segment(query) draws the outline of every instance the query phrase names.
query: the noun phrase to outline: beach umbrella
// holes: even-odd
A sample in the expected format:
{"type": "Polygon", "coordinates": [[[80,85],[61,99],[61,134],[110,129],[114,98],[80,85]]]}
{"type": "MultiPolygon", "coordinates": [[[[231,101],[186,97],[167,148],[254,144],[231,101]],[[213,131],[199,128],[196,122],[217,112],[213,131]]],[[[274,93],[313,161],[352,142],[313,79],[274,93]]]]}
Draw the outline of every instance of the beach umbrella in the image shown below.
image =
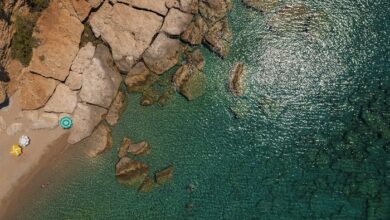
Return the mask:
{"type": "Polygon", "coordinates": [[[72,127],[73,123],[72,119],[68,116],[65,116],[61,118],[59,122],[60,126],[64,129],[70,129],[72,127]]]}
{"type": "Polygon", "coordinates": [[[16,157],[20,156],[22,153],[22,149],[19,145],[15,144],[13,145],[12,146],[10,152],[10,154],[14,155],[16,157]]]}
{"type": "Polygon", "coordinates": [[[28,136],[24,135],[22,135],[19,139],[19,146],[23,147],[27,147],[30,143],[30,138],[28,136]]]}

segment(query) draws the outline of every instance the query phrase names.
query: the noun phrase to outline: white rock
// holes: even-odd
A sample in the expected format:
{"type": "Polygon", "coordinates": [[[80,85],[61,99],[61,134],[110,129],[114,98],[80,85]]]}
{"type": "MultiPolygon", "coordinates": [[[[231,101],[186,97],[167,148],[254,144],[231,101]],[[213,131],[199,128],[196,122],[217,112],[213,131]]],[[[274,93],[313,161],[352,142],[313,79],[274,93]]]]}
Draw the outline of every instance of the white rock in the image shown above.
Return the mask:
{"type": "Polygon", "coordinates": [[[54,93],[47,103],[44,108],[44,111],[48,112],[65,113],[72,113],[74,110],[77,104],[77,93],[76,91],[72,91],[69,87],[61,83],[57,87],[54,93]]]}
{"type": "Polygon", "coordinates": [[[77,73],[73,71],[71,71],[65,83],[71,90],[80,90],[82,86],[82,83],[83,79],[82,74],[77,73]]]}
{"type": "Polygon", "coordinates": [[[171,8],[173,9],[170,9],[168,14],[165,18],[163,26],[161,30],[171,35],[179,35],[185,31],[190,23],[191,23],[193,16],[192,14],[185,13],[175,8],[171,8]]]}

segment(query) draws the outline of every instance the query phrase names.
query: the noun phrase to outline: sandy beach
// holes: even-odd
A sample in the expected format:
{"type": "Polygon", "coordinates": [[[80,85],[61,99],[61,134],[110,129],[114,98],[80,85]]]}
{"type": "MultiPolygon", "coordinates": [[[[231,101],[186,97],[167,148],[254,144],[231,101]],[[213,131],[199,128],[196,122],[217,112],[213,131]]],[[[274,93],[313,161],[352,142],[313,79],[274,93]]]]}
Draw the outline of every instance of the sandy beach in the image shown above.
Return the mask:
{"type": "Polygon", "coordinates": [[[7,125],[17,122],[21,123],[26,126],[20,131],[12,135],[9,135],[4,131],[0,133],[0,166],[2,170],[0,174],[0,219],[3,219],[7,215],[20,196],[27,188],[30,181],[34,179],[35,175],[53,162],[68,146],[66,140],[69,133],[58,127],[54,129],[47,129],[33,130],[27,128],[29,123],[25,116],[22,115],[18,101],[19,94],[15,94],[10,100],[10,104],[8,107],[1,109],[0,114],[4,119],[7,125]],[[18,143],[18,140],[21,135],[26,135],[30,137],[31,143],[28,147],[23,149],[23,153],[20,157],[15,157],[9,153],[11,145],[18,143]]]}

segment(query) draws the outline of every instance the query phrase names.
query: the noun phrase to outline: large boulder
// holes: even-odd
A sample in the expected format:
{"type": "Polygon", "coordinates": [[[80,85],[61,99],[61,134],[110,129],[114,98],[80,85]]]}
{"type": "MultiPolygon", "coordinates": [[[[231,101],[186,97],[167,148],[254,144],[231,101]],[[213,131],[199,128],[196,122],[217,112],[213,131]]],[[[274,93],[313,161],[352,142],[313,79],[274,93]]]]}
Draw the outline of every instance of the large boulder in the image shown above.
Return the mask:
{"type": "Polygon", "coordinates": [[[175,8],[171,8],[173,9],[170,9],[168,15],[165,17],[163,25],[161,31],[162,31],[170,35],[179,35],[185,31],[187,27],[191,22],[193,17],[193,15],[188,13],[183,12],[175,8]]]}
{"type": "Polygon", "coordinates": [[[143,92],[145,87],[149,86],[151,84],[157,80],[158,76],[152,72],[147,68],[143,62],[139,62],[129,71],[124,81],[127,88],[128,92],[143,92]]]}
{"type": "Polygon", "coordinates": [[[137,143],[131,143],[128,148],[128,152],[129,152],[136,156],[142,156],[150,153],[150,146],[148,142],[144,141],[137,143]]]}
{"type": "Polygon", "coordinates": [[[179,7],[181,11],[189,13],[196,14],[198,13],[199,1],[197,0],[179,0],[179,7]]]}
{"type": "Polygon", "coordinates": [[[173,176],[173,173],[174,169],[173,165],[170,165],[165,168],[159,171],[157,171],[155,175],[156,181],[159,184],[163,184],[168,182],[172,180],[173,176]]]}
{"type": "Polygon", "coordinates": [[[37,39],[38,45],[37,47],[33,48],[33,53],[29,68],[33,72],[37,73],[44,76],[64,81],[68,75],[70,67],[79,49],[80,38],[84,28],[79,19],[72,15],[73,12],[69,11],[69,8],[61,1],[51,1],[49,7],[45,10],[43,12],[36,24],[36,30],[34,33],[34,38],[37,39]]]}
{"type": "Polygon", "coordinates": [[[144,179],[144,180],[140,187],[139,187],[138,191],[141,192],[149,192],[153,191],[153,189],[155,185],[155,183],[152,177],[148,176],[144,179]]]}
{"type": "Polygon", "coordinates": [[[87,155],[91,158],[93,158],[101,154],[105,151],[111,148],[112,148],[112,139],[111,130],[106,124],[102,123],[95,129],[95,130],[90,137],[87,138],[85,142],[86,147],[85,151],[87,155]]]}
{"type": "Polygon", "coordinates": [[[127,157],[122,157],[116,165],[116,170],[115,174],[117,178],[117,180],[121,183],[132,186],[138,186],[143,183],[143,182],[148,174],[149,170],[149,167],[145,164],[141,162],[131,159],[127,157]]]}
{"type": "Polygon", "coordinates": [[[80,48],[80,49],[77,54],[75,59],[73,61],[71,66],[71,70],[72,72],[82,74],[86,68],[90,65],[92,59],[95,53],[95,46],[90,42],[88,42],[84,47],[80,48]]]}
{"type": "Polygon", "coordinates": [[[183,95],[190,101],[191,101],[203,95],[205,91],[206,83],[206,77],[203,72],[202,72],[195,67],[189,64],[186,64],[182,66],[176,71],[174,78],[174,82],[176,87],[180,92],[183,95]]]}
{"type": "Polygon", "coordinates": [[[73,126],[70,131],[70,134],[68,138],[68,143],[74,144],[90,136],[96,127],[104,117],[108,111],[106,109],[93,105],[79,103],[76,108],[73,114],[73,126]]]}
{"type": "Polygon", "coordinates": [[[189,25],[186,30],[185,30],[181,36],[181,39],[188,43],[192,44],[193,45],[198,45],[202,43],[202,40],[204,36],[208,30],[208,28],[207,24],[201,16],[197,15],[194,19],[189,25]]]}
{"type": "Polygon", "coordinates": [[[58,81],[51,79],[35,74],[29,73],[25,73],[21,85],[20,101],[22,109],[27,109],[31,110],[40,108],[44,106],[49,99],[53,93],[58,83],[58,81]]]}
{"type": "Polygon", "coordinates": [[[114,66],[109,49],[103,45],[98,45],[96,49],[94,57],[90,65],[84,70],[83,74],[83,82],[81,90],[79,95],[81,99],[85,102],[106,108],[109,108],[117,93],[121,82],[122,78],[120,74],[114,66]]]}
{"type": "Polygon", "coordinates": [[[68,77],[65,82],[65,86],[66,85],[72,90],[80,90],[82,86],[83,80],[83,75],[76,72],[71,71],[68,77]]]}
{"type": "Polygon", "coordinates": [[[118,151],[118,154],[117,154],[119,158],[125,157],[127,155],[129,146],[130,146],[131,143],[132,145],[132,141],[128,138],[124,137],[121,143],[121,145],[118,151]]]}
{"type": "Polygon", "coordinates": [[[96,13],[92,14],[91,18],[89,22],[96,37],[100,37],[110,45],[115,62],[121,71],[125,72],[129,71],[134,64],[139,60],[144,52],[149,46],[153,38],[160,28],[164,19],[155,13],[136,9],[124,4],[116,4],[113,6],[106,2],[99,9],[96,13]]]}
{"type": "Polygon", "coordinates": [[[92,8],[95,8],[99,6],[103,1],[104,0],[71,0],[72,2],[73,7],[80,21],[84,21],[89,15],[90,12],[92,8]]]}
{"type": "Polygon", "coordinates": [[[201,15],[206,19],[208,23],[212,24],[220,20],[225,17],[229,10],[231,9],[232,5],[231,0],[200,0],[199,3],[199,10],[201,15]]]}
{"type": "Polygon", "coordinates": [[[55,91],[52,96],[47,103],[44,108],[44,111],[48,112],[65,113],[72,113],[74,110],[77,104],[78,99],[76,91],[72,91],[69,87],[64,84],[60,83],[57,87],[55,91]]]}
{"type": "Polygon", "coordinates": [[[261,12],[266,13],[270,12],[273,9],[278,5],[278,0],[243,0],[243,3],[248,6],[253,8],[261,12]]]}
{"type": "Polygon", "coordinates": [[[152,45],[146,50],[143,56],[143,59],[148,68],[157,74],[162,74],[177,64],[179,60],[179,56],[181,51],[182,51],[182,47],[180,41],[176,39],[169,38],[166,34],[160,33],[154,41],[152,45]]]}
{"type": "Polygon", "coordinates": [[[117,124],[119,120],[120,117],[126,108],[126,101],[127,97],[125,92],[121,90],[120,89],[114,100],[110,108],[106,117],[106,120],[109,125],[113,126],[117,124]]]}
{"type": "Polygon", "coordinates": [[[236,63],[233,67],[230,74],[229,85],[230,90],[234,96],[241,96],[244,90],[244,85],[245,69],[245,65],[242,63],[236,63]]]}
{"type": "Polygon", "coordinates": [[[229,53],[232,42],[232,38],[233,38],[231,29],[227,19],[225,18],[215,23],[209,30],[206,34],[205,36],[206,44],[216,53],[222,57],[226,57],[229,53]]]}

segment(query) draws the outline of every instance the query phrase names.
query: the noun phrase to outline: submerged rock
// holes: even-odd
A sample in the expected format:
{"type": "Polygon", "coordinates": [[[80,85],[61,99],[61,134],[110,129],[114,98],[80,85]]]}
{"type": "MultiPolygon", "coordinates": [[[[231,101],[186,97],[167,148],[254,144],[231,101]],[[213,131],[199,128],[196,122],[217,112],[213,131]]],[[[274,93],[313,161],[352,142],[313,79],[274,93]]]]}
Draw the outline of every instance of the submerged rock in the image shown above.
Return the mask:
{"type": "Polygon", "coordinates": [[[184,32],[189,24],[191,23],[193,16],[192,14],[186,13],[174,8],[172,8],[171,10],[170,8],[168,15],[165,17],[163,25],[161,29],[161,31],[162,31],[170,35],[179,35],[184,32]]]}
{"type": "Polygon", "coordinates": [[[153,191],[153,190],[155,183],[153,179],[149,176],[147,176],[141,185],[138,190],[140,192],[149,192],[153,191]]]}
{"type": "Polygon", "coordinates": [[[112,126],[116,125],[118,122],[120,117],[125,110],[126,108],[126,103],[127,97],[125,92],[121,90],[120,89],[113,102],[114,103],[112,103],[107,115],[106,118],[107,123],[112,126]]]}
{"type": "Polygon", "coordinates": [[[239,96],[243,94],[244,88],[245,66],[243,63],[236,63],[233,67],[230,74],[229,85],[230,90],[234,96],[239,96]]]}
{"type": "Polygon", "coordinates": [[[130,186],[138,186],[143,183],[149,171],[149,167],[145,164],[141,162],[134,160],[131,159],[127,157],[122,157],[116,165],[116,170],[115,174],[119,182],[130,186]]]}
{"type": "Polygon", "coordinates": [[[199,71],[195,66],[188,64],[186,64],[182,66],[176,71],[174,78],[174,82],[176,87],[180,92],[182,94],[190,101],[195,99],[203,95],[205,91],[206,83],[206,78],[203,72],[199,71]]]}
{"type": "Polygon", "coordinates": [[[123,138],[123,141],[122,139],[121,145],[118,151],[118,157],[121,158],[126,156],[127,155],[130,144],[132,144],[132,141],[128,138],[123,138]]]}
{"type": "Polygon", "coordinates": [[[201,44],[205,34],[207,33],[208,29],[207,23],[204,20],[201,16],[197,15],[193,21],[189,24],[187,28],[181,36],[181,39],[186,42],[193,45],[197,45],[201,44]]]}
{"type": "Polygon", "coordinates": [[[273,9],[278,5],[278,0],[243,0],[243,3],[248,6],[253,8],[261,12],[267,13],[271,11],[273,9]]]}
{"type": "Polygon", "coordinates": [[[222,20],[215,23],[209,30],[206,34],[205,37],[206,44],[210,47],[210,49],[222,57],[226,57],[229,53],[233,38],[231,29],[227,19],[226,18],[222,20]]]}
{"type": "Polygon", "coordinates": [[[168,182],[172,180],[173,176],[174,169],[173,165],[169,165],[169,166],[155,173],[156,182],[159,184],[163,184],[168,182]]]}
{"type": "Polygon", "coordinates": [[[125,84],[127,88],[128,92],[142,92],[146,89],[145,88],[149,86],[157,80],[158,76],[150,71],[145,65],[143,62],[139,62],[129,71],[125,79],[125,84]]]}
{"type": "Polygon", "coordinates": [[[278,32],[295,31],[303,32],[307,30],[308,25],[311,14],[309,9],[306,5],[302,4],[293,4],[291,5],[287,5],[282,8],[271,17],[268,23],[270,30],[278,32]]]}
{"type": "Polygon", "coordinates": [[[143,10],[136,9],[124,4],[116,4],[112,6],[107,2],[101,6],[97,12],[92,14],[89,22],[96,37],[100,37],[110,45],[113,57],[115,62],[121,71],[125,72],[129,71],[134,64],[140,59],[142,55],[149,46],[153,38],[162,26],[163,18],[155,13],[143,10]]]}
{"type": "Polygon", "coordinates": [[[36,30],[40,30],[34,32],[34,37],[37,41],[38,46],[33,48],[33,53],[29,68],[31,72],[37,73],[43,76],[53,78],[62,81],[64,81],[68,75],[70,67],[79,49],[80,38],[83,30],[83,26],[79,19],[75,16],[73,16],[73,6],[69,7],[61,1],[51,1],[49,7],[43,11],[36,24],[36,30]]]}
{"type": "Polygon", "coordinates": [[[144,141],[137,143],[131,143],[128,148],[128,152],[129,152],[136,156],[142,156],[150,153],[150,146],[148,142],[144,141]]]}
{"type": "Polygon", "coordinates": [[[146,50],[143,56],[143,59],[148,68],[157,74],[162,74],[177,64],[179,60],[179,55],[182,50],[181,44],[179,40],[169,38],[165,33],[160,33],[154,41],[152,45],[146,50]]]}
{"type": "Polygon", "coordinates": [[[44,106],[49,99],[53,93],[58,83],[58,81],[40,76],[40,75],[30,73],[26,73],[22,81],[21,86],[20,101],[22,110],[32,110],[40,108],[44,106]]]}
{"type": "Polygon", "coordinates": [[[199,11],[202,16],[208,21],[208,23],[212,24],[226,16],[226,15],[231,8],[232,4],[231,0],[200,0],[199,3],[199,11]]]}
{"type": "Polygon", "coordinates": [[[107,113],[107,109],[106,109],[93,105],[79,103],[76,108],[73,114],[73,126],[71,130],[70,129],[70,134],[68,138],[68,143],[74,144],[90,136],[96,127],[104,117],[107,113]]]}
{"type": "Polygon", "coordinates": [[[95,130],[90,137],[87,138],[85,143],[86,145],[86,149],[85,151],[87,155],[91,158],[93,158],[101,154],[107,150],[112,148],[112,139],[111,130],[106,124],[102,123],[95,129],[95,130]]]}

